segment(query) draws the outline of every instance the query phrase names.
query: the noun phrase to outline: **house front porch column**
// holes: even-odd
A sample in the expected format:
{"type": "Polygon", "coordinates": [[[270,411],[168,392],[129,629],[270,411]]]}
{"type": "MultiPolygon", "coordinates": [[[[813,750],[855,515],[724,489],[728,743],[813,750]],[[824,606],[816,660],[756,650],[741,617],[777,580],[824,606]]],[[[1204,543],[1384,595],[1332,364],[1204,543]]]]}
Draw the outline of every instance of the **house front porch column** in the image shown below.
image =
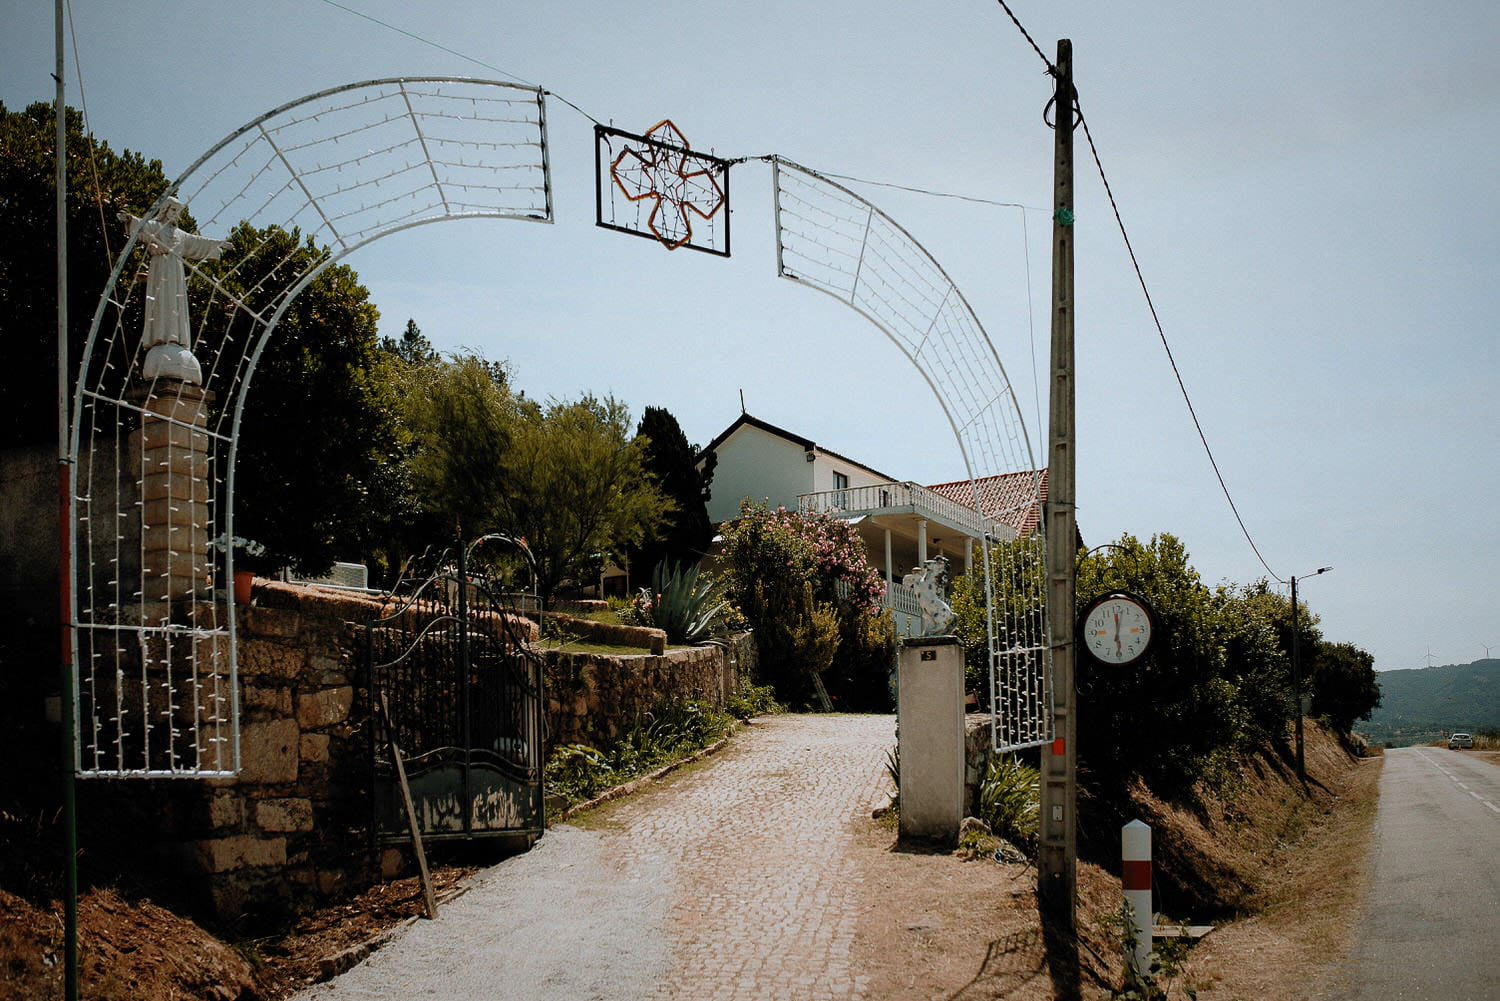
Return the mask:
{"type": "Polygon", "coordinates": [[[927,539],[927,529],[928,523],[926,519],[919,519],[917,522],[918,534],[918,555],[917,563],[919,568],[925,566],[928,558],[927,539]]]}
{"type": "Polygon", "coordinates": [[[894,582],[893,571],[892,542],[892,537],[890,529],[886,527],[884,535],[885,576],[888,586],[894,582]]]}
{"type": "Polygon", "coordinates": [[[972,572],[973,562],[973,539],[965,537],[964,546],[964,569],[966,575],[972,572]]]}

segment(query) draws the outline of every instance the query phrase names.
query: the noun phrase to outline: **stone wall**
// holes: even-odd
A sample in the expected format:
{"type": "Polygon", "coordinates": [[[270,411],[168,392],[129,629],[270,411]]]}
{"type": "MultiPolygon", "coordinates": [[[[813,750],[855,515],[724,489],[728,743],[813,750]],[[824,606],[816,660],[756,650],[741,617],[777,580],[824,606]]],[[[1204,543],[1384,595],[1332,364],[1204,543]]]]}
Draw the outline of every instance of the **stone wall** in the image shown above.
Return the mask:
{"type": "Polygon", "coordinates": [[[701,646],[668,650],[665,654],[620,657],[593,654],[548,652],[545,671],[547,696],[545,707],[548,745],[579,743],[604,748],[628,732],[640,718],[664,701],[694,699],[721,707],[738,686],[738,675],[724,648],[717,646],[701,646]]]}
{"type": "MultiPolygon", "coordinates": [[[[312,906],[342,899],[404,868],[404,853],[393,849],[377,851],[372,834],[372,752],[367,685],[361,662],[361,625],[381,612],[379,602],[353,593],[256,580],[253,606],[238,608],[237,631],[241,705],[241,771],[235,779],[80,782],[80,814],[86,825],[86,857],[96,868],[141,876],[202,915],[245,934],[286,925],[289,917],[312,906]]],[[[730,656],[716,646],[672,650],[661,656],[615,657],[550,653],[545,671],[547,743],[605,743],[625,733],[640,715],[667,699],[693,698],[721,706],[738,681],[730,656]]],[[[538,637],[534,622],[519,624],[531,641],[538,637]]]]}

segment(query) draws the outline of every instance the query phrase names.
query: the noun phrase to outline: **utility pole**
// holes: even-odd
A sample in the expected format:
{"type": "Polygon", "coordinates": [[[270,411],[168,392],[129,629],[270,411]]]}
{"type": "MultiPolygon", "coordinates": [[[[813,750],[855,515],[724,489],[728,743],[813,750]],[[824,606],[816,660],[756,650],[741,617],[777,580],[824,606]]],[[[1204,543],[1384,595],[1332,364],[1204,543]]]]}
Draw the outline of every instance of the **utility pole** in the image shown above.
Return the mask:
{"type": "Polygon", "coordinates": [[[1055,144],[1050,406],[1046,548],[1053,704],[1053,743],[1042,748],[1040,892],[1045,909],[1068,929],[1074,927],[1076,903],[1076,784],[1075,599],[1076,581],[1074,313],[1073,172],[1074,97],[1071,40],[1058,41],[1055,75],[1055,144]]]}
{"type": "MultiPolygon", "coordinates": [[[[1294,575],[1290,579],[1292,624],[1292,680],[1294,692],[1295,748],[1296,771],[1299,781],[1305,781],[1304,730],[1303,725],[1303,689],[1300,666],[1300,639],[1297,592],[1298,577],[1294,575]]],[[[1332,570],[1333,566],[1324,566],[1305,576],[1317,576],[1332,570]]]]}
{"type": "Polygon", "coordinates": [[[64,931],[64,1001],[77,1001],[78,989],[76,828],[74,686],[70,627],[71,613],[71,468],[69,463],[68,368],[66,140],[64,13],[62,0],[55,0],[55,166],[57,270],[57,339],[59,558],[60,715],[62,743],[63,822],[65,846],[64,931]]]}

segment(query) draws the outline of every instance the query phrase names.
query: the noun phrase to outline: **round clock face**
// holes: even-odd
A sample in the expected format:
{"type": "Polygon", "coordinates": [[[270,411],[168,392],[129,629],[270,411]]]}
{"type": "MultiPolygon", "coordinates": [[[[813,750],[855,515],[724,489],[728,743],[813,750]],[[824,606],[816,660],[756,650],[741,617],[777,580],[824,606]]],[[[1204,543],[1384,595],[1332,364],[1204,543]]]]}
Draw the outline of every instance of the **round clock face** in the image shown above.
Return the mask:
{"type": "Polygon", "coordinates": [[[1082,641],[1092,656],[1103,663],[1115,665],[1129,664],[1139,658],[1147,648],[1152,638],[1152,617],[1146,605],[1139,599],[1123,594],[1110,594],[1094,601],[1085,613],[1082,625],[1082,641]]]}

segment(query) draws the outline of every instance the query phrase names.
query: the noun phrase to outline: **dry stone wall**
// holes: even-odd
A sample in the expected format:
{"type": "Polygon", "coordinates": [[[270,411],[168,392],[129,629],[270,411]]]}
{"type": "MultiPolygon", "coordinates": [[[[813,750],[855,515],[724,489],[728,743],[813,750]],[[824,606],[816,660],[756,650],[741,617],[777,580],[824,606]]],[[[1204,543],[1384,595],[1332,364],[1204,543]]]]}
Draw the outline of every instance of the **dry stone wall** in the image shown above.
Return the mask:
{"type": "Polygon", "coordinates": [[[545,671],[547,698],[545,707],[548,745],[580,743],[603,748],[622,737],[646,714],[662,702],[689,699],[707,702],[721,709],[739,681],[723,649],[714,645],[667,650],[664,654],[620,657],[594,654],[548,652],[545,671]]]}

